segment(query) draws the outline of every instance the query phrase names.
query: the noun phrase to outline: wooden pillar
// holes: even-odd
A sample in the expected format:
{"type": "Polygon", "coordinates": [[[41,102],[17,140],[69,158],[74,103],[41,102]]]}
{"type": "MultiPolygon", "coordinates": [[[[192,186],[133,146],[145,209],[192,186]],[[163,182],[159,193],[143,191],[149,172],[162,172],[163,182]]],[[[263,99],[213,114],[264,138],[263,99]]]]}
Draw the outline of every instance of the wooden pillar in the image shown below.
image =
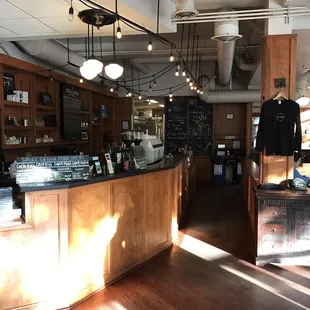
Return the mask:
{"type": "MultiPolygon", "coordinates": [[[[286,88],[282,90],[288,97],[294,100],[296,91],[296,35],[288,34],[290,35],[268,35],[265,40],[262,64],[262,103],[276,96],[279,91],[275,86],[274,80],[277,78],[286,78],[286,88]]],[[[275,156],[266,156],[261,153],[260,160],[260,183],[279,183],[293,178],[293,170],[294,166],[293,157],[275,156]]]]}

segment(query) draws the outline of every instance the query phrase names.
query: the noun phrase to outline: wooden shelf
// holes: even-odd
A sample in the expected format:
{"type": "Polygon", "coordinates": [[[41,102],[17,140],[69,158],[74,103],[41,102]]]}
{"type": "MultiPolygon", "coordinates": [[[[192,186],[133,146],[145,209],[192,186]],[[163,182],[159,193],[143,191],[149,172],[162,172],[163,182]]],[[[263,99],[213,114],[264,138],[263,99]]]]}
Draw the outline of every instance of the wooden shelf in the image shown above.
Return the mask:
{"type": "Polygon", "coordinates": [[[42,143],[37,143],[32,146],[34,147],[38,147],[53,146],[59,144],[55,142],[46,142],[48,143],[40,142],[42,143]]]}
{"type": "Polygon", "coordinates": [[[3,147],[4,150],[15,149],[31,148],[33,147],[33,144],[17,144],[9,145],[5,144],[3,147]]]}
{"type": "Polygon", "coordinates": [[[15,107],[30,108],[32,108],[32,105],[25,103],[15,102],[6,100],[2,101],[4,102],[4,105],[15,107]]]}
{"type": "Polygon", "coordinates": [[[81,114],[84,115],[89,115],[91,113],[88,111],[81,111],[81,114]]]}
{"type": "Polygon", "coordinates": [[[81,130],[84,131],[84,130],[87,131],[89,130],[89,127],[81,127],[81,130]]]}
{"type": "Polygon", "coordinates": [[[100,127],[100,124],[98,123],[93,123],[92,125],[95,127],[100,127]]]}
{"type": "Polygon", "coordinates": [[[50,127],[40,126],[36,126],[36,130],[39,131],[49,131],[56,130],[59,128],[55,127],[50,127]]]}
{"type": "Polygon", "coordinates": [[[36,109],[41,110],[56,111],[56,107],[54,106],[50,106],[38,105],[37,104],[36,109]]]}
{"type": "Polygon", "coordinates": [[[17,131],[32,130],[33,128],[33,126],[4,126],[4,130],[9,131],[17,131]]]}
{"type": "Polygon", "coordinates": [[[88,140],[83,140],[78,142],[81,144],[88,144],[92,143],[88,140]]]}

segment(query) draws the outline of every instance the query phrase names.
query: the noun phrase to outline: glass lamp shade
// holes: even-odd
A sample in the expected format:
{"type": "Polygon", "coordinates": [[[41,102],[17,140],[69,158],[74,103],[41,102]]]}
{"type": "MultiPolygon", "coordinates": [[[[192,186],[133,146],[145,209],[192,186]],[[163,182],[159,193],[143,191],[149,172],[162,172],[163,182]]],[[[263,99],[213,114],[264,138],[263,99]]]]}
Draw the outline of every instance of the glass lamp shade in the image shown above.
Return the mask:
{"type": "Polygon", "coordinates": [[[102,72],[103,67],[103,63],[95,59],[90,59],[84,62],[82,67],[80,67],[80,72],[83,77],[88,80],[92,80],[93,79],[101,72],[102,72]]]}
{"type": "Polygon", "coordinates": [[[114,80],[115,80],[122,76],[124,69],[123,67],[116,63],[112,63],[106,66],[105,67],[105,72],[108,77],[114,80]]]}
{"type": "Polygon", "coordinates": [[[306,97],[302,96],[304,97],[302,97],[295,101],[301,106],[305,106],[309,104],[310,100],[310,98],[306,97]]]}

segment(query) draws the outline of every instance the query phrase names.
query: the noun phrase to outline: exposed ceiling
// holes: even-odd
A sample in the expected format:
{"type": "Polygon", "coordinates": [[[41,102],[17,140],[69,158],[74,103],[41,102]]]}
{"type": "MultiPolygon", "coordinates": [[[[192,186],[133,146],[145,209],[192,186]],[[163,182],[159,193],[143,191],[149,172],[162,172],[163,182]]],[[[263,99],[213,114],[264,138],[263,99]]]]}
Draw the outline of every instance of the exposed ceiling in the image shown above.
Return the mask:
{"type": "Polygon", "coordinates": [[[208,10],[225,8],[230,7],[236,8],[249,7],[254,7],[263,6],[265,2],[264,0],[237,0],[233,1],[229,0],[194,0],[196,9],[199,10],[208,10]]]}
{"type": "MultiPolygon", "coordinates": [[[[11,40],[50,38],[60,38],[85,36],[87,32],[87,28],[85,24],[81,22],[77,16],[77,13],[88,8],[78,0],[73,0],[73,4],[75,15],[73,22],[68,22],[68,12],[71,0],[0,0],[0,39],[11,40]]],[[[155,1],[149,0],[135,0],[134,7],[131,0],[119,0],[119,13],[123,16],[138,21],[147,28],[155,31],[156,27],[156,14],[153,14],[157,6],[155,1]]],[[[160,28],[162,32],[168,32],[175,31],[176,27],[171,22],[171,14],[174,9],[174,4],[167,0],[162,0],[163,8],[160,12],[160,28]]],[[[96,0],[97,3],[113,11],[115,10],[114,4],[114,0],[96,0]]],[[[110,27],[101,27],[100,30],[95,32],[96,35],[110,35],[112,31],[110,27]]],[[[136,31],[123,25],[123,30],[124,34],[136,34],[136,31]]]]}

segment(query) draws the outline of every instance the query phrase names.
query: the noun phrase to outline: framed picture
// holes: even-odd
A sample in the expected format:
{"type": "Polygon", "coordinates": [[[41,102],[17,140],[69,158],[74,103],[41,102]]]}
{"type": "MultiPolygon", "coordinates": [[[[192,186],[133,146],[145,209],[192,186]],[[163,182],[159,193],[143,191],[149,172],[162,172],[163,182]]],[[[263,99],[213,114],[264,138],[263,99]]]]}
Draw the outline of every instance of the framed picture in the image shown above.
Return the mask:
{"type": "Polygon", "coordinates": [[[9,73],[3,73],[3,81],[4,99],[8,98],[7,97],[7,95],[12,95],[14,90],[15,90],[15,76],[13,74],[9,73]]]}
{"type": "Polygon", "coordinates": [[[46,93],[41,93],[41,104],[44,105],[49,106],[53,106],[53,104],[52,99],[50,94],[46,93]]]}
{"type": "Polygon", "coordinates": [[[88,136],[87,132],[82,132],[82,138],[81,136],[82,140],[88,140],[88,136]]]}
{"type": "Polygon", "coordinates": [[[122,121],[121,125],[121,129],[124,130],[129,130],[129,121],[125,120],[123,121],[122,121]]]}
{"type": "Polygon", "coordinates": [[[234,114],[233,113],[229,113],[226,115],[226,119],[232,120],[233,118],[234,120],[234,114]]]}

